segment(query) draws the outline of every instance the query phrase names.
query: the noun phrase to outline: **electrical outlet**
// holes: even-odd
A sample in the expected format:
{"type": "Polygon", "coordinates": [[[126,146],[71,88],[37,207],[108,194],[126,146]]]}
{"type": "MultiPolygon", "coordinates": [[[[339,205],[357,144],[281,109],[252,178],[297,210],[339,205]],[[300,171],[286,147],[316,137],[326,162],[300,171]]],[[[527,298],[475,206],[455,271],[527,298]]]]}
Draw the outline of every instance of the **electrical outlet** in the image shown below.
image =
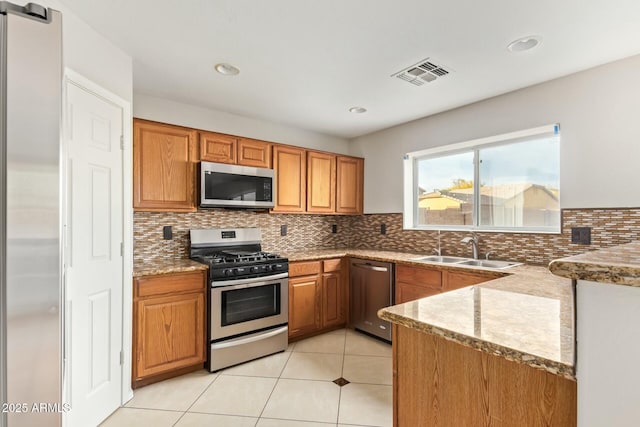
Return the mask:
{"type": "Polygon", "coordinates": [[[589,245],[591,244],[591,227],[571,227],[571,243],[589,245]]]}
{"type": "Polygon", "coordinates": [[[163,239],[166,240],[172,240],[173,236],[172,235],[172,226],[164,226],[163,229],[163,239]]]}
{"type": "Polygon", "coordinates": [[[286,236],[287,234],[287,225],[285,224],[286,225],[281,225],[280,230],[280,235],[282,236],[286,236]]]}
{"type": "Polygon", "coordinates": [[[382,223],[384,224],[381,224],[380,229],[380,234],[382,235],[386,235],[386,224],[382,223]]]}
{"type": "Polygon", "coordinates": [[[337,224],[333,224],[331,230],[332,228],[332,233],[335,234],[337,233],[337,224]]]}

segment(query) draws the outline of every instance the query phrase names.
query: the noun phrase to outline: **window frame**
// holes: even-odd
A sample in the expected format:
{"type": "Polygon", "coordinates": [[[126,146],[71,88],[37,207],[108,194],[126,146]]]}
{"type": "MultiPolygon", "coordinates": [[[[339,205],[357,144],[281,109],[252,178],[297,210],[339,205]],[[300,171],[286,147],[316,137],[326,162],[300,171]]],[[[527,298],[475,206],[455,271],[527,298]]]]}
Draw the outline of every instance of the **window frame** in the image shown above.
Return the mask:
{"type": "MultiPolygon", "coordinates": [[[[403,219],[403,229],[410,230],[433,230],[522,233],[551,234],[562,234],[560,194],[558,200],[560,220],[557,226],[515,227],[508,227],[480,225],[480,171],[479,152],[483,149],[550,137],[560,137],[560,125],[557,123],[534,128],[457,143],[411,152],[404,155],[403,160],[403,192],[404,196],[403,219]],[[435,158],[464,153],[473,151],[473,205],[472,209],[473,225],[436,225],[418,224],[419,212],[419,205],[417,196],[418,188],[418,161],[431,158],[435,158]]],[[[558,169],[558,189],[560,189],[561,175],[558,169]]]]}

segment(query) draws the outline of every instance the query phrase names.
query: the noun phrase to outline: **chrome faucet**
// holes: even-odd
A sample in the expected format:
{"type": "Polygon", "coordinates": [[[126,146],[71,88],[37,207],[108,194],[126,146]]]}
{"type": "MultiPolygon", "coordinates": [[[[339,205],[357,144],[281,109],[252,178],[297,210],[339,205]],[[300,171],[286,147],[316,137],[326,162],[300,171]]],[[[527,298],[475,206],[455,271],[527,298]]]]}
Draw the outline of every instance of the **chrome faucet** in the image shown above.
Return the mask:
{"type": "Polygon", "coordinates": [[[463,238],[460,243],[472,244],[473,257],[474,259],[478,259],[478,238],[475,234],[471,236],[463,238]]]}
{"type": "Polygon", "coordinates": [[[437,230],[437,248],[434,248],[433,250],[438,256],[442,256],[441,241],[440,230],[437,230]]]}

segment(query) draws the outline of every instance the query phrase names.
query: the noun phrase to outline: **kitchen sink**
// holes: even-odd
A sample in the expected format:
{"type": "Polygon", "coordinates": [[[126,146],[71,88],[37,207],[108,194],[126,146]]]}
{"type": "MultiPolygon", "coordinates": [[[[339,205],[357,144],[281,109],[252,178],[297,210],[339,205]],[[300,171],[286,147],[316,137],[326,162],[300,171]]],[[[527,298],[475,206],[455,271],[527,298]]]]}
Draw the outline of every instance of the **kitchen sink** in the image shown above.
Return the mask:
{"type": "Polygon", "coordinates": [[[459,263],[470,259],[466,258],[449,256],[443,256],[433,255],[431,256],[427,256],[416,258],[410,259],[413,261],[422,261],[442,263],[459,263]]]}
{"type": "Polygon", "coordinates": [[[517,266],[523,263],[511,262],[507,261],[489,260],[482,260],[468,259],[470,260],[460,262],[457,264],[461,265],[465,265],[481,267],[498,269],[502,269],[517,266]]]}
{"type": "Polygon", "coordinates": [[[432,255],[430,256],[419,257],[410,259],[413,261],[420,261],[437,263],[448,264],[453,264],[463,266],[471,266],[488,268],[499,269],[503,269],[521,265],[522,263],[506,261],[492,260],[485,260],[469,258],[449,256],[444,256],[432,255]]]}

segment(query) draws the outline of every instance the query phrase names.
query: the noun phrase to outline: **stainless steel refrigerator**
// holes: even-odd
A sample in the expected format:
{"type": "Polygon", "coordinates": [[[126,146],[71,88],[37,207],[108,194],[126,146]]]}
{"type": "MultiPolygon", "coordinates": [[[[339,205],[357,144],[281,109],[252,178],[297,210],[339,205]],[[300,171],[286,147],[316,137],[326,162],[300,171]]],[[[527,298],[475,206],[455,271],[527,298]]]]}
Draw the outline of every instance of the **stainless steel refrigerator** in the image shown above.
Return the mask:
{"type": "Polygon", "coordinates": [[[62,373],[62,237],[61,144],[62,63],[61,17],[58,12],[33,4],[17,6],[7,2],[0,2],[0,266],[0,395],[2,402],[0,426],[55,426],[61,424],[61,413],[66,409],[61,405],[62,373]]]}

